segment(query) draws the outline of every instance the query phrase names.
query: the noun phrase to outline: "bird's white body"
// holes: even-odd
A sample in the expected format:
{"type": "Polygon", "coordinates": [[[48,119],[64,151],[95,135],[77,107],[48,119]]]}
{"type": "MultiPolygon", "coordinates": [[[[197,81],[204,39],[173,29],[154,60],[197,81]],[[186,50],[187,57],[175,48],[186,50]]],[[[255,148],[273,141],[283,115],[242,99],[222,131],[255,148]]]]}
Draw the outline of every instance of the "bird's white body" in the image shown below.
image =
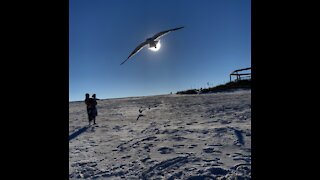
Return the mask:
{"type": "Polygon", "coordinates": [[[155,47],[156,49],[156,45],[157,45],[159,41],[157,41],[152,38],[148,38],[147,40],[146,38],[146,41],[149,45],[150,49],[151,47],[155,47]]]}

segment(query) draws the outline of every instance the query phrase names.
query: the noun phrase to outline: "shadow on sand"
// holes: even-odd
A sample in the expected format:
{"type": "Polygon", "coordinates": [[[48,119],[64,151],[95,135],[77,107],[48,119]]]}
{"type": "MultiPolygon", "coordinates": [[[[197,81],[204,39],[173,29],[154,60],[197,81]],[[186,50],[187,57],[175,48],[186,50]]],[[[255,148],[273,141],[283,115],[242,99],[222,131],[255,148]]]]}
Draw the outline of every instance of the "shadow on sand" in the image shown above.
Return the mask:
{"type": "Polygon", "coordinates": [[[75,138],[79,135],[84,132],[88,129],[88,126],[86,126],[74,132],[70,135],[69,136],[69,141],[75,138]]]}

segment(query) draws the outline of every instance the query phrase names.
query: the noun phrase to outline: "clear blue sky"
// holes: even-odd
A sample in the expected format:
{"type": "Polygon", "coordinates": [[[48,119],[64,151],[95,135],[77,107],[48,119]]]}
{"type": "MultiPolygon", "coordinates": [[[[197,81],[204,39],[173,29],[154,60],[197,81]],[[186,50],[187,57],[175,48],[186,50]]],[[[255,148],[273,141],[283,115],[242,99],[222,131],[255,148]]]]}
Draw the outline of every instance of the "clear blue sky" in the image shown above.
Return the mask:
{"type": "Polygon", "coordinates": [[[96,93],[98,98],[103,99],[124,97],[158,95],[171,93],[192,88],[204,88],[221,84],[228,82],[230,73],[235,69],[251,67],[251,0],[245,0],[109,0],[69,0],[69,101],[83,100],[86,93],[96,93]],[[185,28],[172,32],[161,38],[161,47],[159,51],[155,52],[145,48],[138,53],[121,66],[120,65],[138,45],[146,39],[161,31],[185,25],[185,28]]]}

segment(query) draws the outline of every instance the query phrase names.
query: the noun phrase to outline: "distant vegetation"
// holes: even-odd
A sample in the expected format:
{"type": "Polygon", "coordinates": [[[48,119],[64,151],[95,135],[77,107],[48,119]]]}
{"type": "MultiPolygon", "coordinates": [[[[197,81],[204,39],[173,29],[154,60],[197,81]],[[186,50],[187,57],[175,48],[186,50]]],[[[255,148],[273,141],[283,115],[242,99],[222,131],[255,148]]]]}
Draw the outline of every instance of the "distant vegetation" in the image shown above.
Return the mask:
{"type": "Polygon", "coordinates": [[[213,87],[211,87],[203,89],[204,88],[198,89],[191,89],[183,91],[178,91],[177,94],[195,94],[208,93],[219,92],[231,90],[240,89],[251,89],[251,81],[250,79],[248,80],[241,80],[229,82],[225,84],[220,85],[213,87]]]}

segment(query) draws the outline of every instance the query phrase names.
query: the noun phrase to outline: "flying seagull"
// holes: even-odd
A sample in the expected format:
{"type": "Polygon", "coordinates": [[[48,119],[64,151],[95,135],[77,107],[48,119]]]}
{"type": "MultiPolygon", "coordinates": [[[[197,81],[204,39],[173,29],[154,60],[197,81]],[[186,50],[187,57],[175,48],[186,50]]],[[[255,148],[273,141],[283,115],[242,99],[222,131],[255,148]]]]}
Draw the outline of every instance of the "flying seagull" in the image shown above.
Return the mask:
{"type": "Polygon", "coordinates": [[[160,32],[156,34],[152,37],[151,38],[147,38],[145,42],[142,43],[134,49],[132,53],[129,55],[127,59],[120,64],[121,66],[124,63],[131,57],[137,53],[144,47],[149,44],[149,47],[155,47],[156,49],[156,46],[159,41],[160,37],[161,37],[169,33],[170,32],[178,30],[183,28],[185,27],[178,27],[180,28],[176,28],[160,32]]]}

